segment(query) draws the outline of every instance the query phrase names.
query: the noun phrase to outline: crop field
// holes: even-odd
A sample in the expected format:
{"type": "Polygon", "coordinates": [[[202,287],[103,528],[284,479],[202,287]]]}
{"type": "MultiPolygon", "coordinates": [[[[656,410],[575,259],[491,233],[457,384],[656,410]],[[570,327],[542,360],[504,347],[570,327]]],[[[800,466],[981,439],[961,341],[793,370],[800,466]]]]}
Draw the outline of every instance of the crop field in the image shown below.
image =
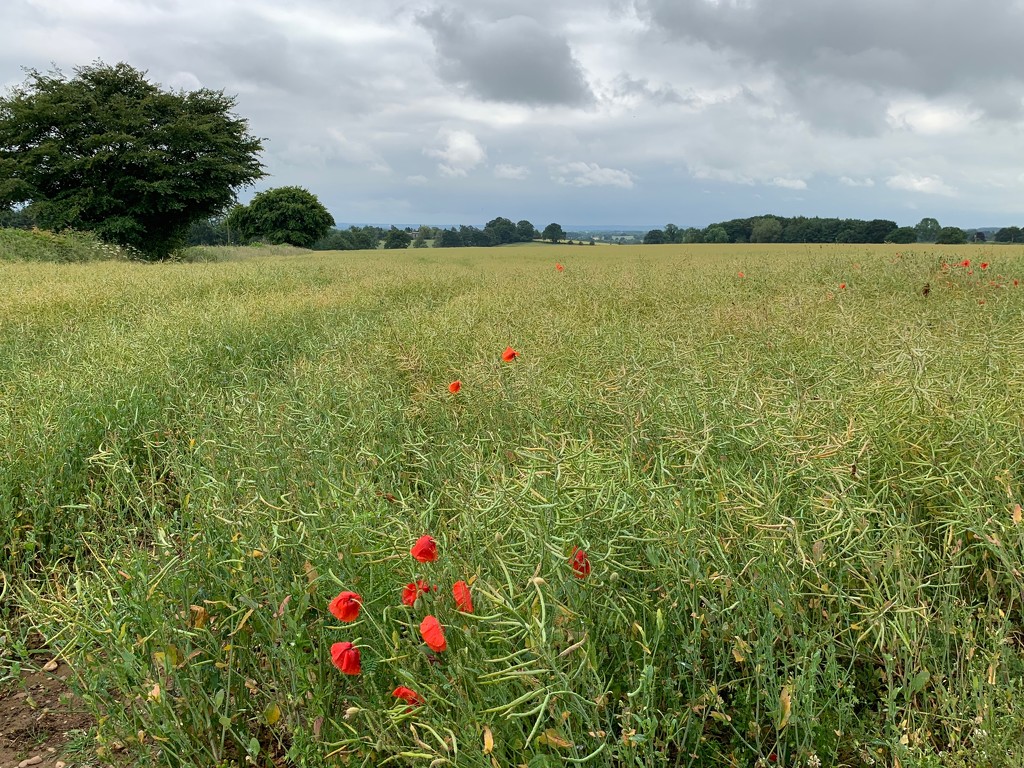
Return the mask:
{"type": "Polygon", "coordinates": [[[709,246],[583,247],[565,246],[275,254],[255,251],[197,263],[0,263],[0,682],[14,679],[40,646],[70,666],[74,690],[96,718],[87,738],[95,755],[120,765],[212,766],[633,767],[1006,766],[1024,761],[1024,248],[975,246],[709,246]]]}

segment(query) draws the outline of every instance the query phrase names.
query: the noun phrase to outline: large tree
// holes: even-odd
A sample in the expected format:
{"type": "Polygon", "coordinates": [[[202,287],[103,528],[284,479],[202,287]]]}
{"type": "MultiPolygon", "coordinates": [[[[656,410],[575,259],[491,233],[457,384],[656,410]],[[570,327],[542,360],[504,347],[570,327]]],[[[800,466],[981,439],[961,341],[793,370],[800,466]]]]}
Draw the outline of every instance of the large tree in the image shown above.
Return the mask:
{"type": "Polygon", "coordinates": [[[150,259],[165,258],[184,240],[191,224],[227,209],[239,187],[249,185],[264,175],[258,157],[263,141],[247,133],[247,121],[233,114],[235,99],[219,91],[167,92],[146,79],[146,74],[123,63],[111,66],[99,62],[75,69],[70,79],[58,70],[45,74],[29,69],[27,82],[0,98],[0,211],[25,203],[40,226],[56,230],[67,228],[92,230],[105,240],[136,248],[150,259]]]}
{"type": "Polygon", "coordinates": [[[936,219],[925,217],[915,226],[918,236],[918,242],[936,242],[942,230],[942,228],[936,219]]]}
{"type": "Polygon", "coordinates": [[[328,234],[335,222],[332,216],[313,193],[294,185],[267,190],[256,195],[248,206],[236,206],[228,217],[229,224],[238,230],[247,241],[259,240],[275,244],[287,244],[308,248],[328,234]]]}
{"type": "Polygon", "coordinates": [[[966,241],[966,232],[960,228],[951,226],[942,227],[935,241],[938,244],[964,244],[966,241]]]}
{"type": "Polygon", "coordinates": [[[544,228],[542,235],[542,239],[555,243],[556,243],[567,238],[561,226],[556,223],[551,223],[544,228]]]}

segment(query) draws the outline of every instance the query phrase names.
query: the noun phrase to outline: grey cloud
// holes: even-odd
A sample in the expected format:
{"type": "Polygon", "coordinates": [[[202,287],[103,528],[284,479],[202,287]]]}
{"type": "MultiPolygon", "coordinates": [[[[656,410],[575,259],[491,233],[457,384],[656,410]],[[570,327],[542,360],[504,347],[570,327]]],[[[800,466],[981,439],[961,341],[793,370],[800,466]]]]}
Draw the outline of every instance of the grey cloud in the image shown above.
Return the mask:
{"type": "Polygon", "coordinates": [[[619,98],[639,98],[660,104],[673,105],[692,105],[697,102],[691,92],[686,95],[680,94],[678,90],[668,85],[663,85],[656,87],[651,86],[646,78],[634,78],[623,72],[615,81],[613,85],[613,94],[619,98]]]}
{"type": "Polygon", "coordinates": [[[455,13],[435,10],[418,16],[418,21],[431,35],[440,60],[439,74],[447,82],[464,87],[481,99],[532,105],[585,105],[593,102],[593,95],[566,39],[554,33],[532,18],[514,16],[487,23],[472,22],[455,13]]]}
{"type": "Polygon", "coordinates": [[[853,83],[869,89],[896,89],[932,97],[957,93],[967,96],[996,77],[1024,84],[1024,58],[1019,53],[1020,40],[1024,37],[1024,12],[1015,0],[909,0],[897,3],[886,0],[745,0],[723,0],[713,3],[706,0],[637,0],[637,7],[659,30],[773,69],[786,81],[799,80],[808,73],[835,80],[838,84],[853,83]]]}

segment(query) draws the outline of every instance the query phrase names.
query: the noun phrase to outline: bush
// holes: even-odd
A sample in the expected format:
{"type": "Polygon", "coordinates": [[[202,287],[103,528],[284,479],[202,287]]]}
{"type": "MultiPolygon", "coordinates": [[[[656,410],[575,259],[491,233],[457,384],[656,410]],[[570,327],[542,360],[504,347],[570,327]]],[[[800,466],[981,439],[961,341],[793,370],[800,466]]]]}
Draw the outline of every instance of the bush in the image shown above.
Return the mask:
{"type": "Polygon", "coordinates": [[[128,248],[102,242],[95,234],[88,232],[65,231],[58,233],[37,229],[26,230],[20,229],[0,229],[0,261],[20,261],[59,262],[63,263],[111,260],[125,260],[133,257],[134,253],[128,248]]]}

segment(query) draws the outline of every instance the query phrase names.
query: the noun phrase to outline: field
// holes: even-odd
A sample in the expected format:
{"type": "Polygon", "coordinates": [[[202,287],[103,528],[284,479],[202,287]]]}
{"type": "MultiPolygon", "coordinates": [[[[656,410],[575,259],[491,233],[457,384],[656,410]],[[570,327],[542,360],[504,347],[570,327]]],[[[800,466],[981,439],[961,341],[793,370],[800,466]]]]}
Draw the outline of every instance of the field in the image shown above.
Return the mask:
{"type": "Polygon", "coordinates": [[[54,653],[73,670],[73,688],[95,716],[87,746],[100,760],[157,765],[447,766],[1019,766],[1024,763],[1024,290],[1024,249],[1014,246],[750,246],[546,247],[240,256],[224,261],[147,265],[118,261],[71,264],[0,263],[0,686],[54,653]],[[451,592],[458,580],[468,585],[473,612],[451,592]],[[422,536],[434,537],[438,558],[423,558],[422,536]],[[446,642],[424,626],[428,614],[440,621],[446,642]]]}

